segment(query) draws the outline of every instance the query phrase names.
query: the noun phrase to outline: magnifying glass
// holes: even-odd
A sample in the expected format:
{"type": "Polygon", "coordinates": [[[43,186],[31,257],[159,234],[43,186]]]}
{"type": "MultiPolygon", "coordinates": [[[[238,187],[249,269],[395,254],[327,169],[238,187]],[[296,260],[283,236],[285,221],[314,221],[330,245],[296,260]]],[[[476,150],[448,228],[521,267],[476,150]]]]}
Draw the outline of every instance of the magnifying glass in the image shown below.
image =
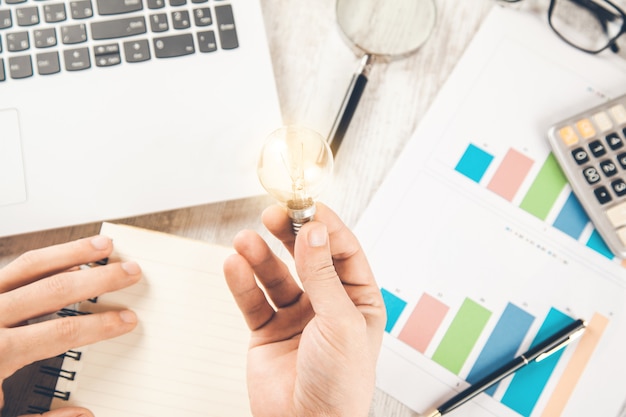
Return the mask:
{"type": "Polygon", "coordinates": [[[340,108],[327,139],[333,154],[336,155],[367,83],[370,70],[375,61],[386,62],[412,54],[425,42],[433,30],[436,18],[436,8],[433,0],[336,0],[336,15],[338,24],[348,43],[363,55],[356,71],[353,76],[340,108]]]}

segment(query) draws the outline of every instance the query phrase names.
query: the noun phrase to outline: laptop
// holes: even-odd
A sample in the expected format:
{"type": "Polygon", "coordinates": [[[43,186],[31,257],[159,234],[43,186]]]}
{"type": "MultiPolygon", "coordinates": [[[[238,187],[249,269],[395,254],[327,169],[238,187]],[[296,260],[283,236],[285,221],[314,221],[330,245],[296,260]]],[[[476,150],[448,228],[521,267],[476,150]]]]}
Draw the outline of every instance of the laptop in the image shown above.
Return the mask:
{"type": "Polygon", "coordinates": [[[254,196],[263,192],[256,175],[256,160],[265,137],[282,124],[281,115],[259,0],[0,0],[0,237],[254,196]]]}

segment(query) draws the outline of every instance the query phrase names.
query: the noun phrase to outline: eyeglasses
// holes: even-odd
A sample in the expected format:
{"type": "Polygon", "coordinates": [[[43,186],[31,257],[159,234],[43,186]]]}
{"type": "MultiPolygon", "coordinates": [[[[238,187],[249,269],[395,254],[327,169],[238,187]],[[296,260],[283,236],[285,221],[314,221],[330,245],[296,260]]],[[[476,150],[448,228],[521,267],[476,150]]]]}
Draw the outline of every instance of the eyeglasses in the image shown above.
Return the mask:
{"type": "MultiPolygon", "coordinates": [[[[626,16],[625,11],[609,0],[551,0],[548,10],[548,17],[549,25],[560,38],[572,46],[582,51],[593,54],[609,49],[616,53],[620,50],[615,41],[626,32],[626,16]]],[[[499,0],[503,3],[516,3],[522,0],[499,0]]]]}

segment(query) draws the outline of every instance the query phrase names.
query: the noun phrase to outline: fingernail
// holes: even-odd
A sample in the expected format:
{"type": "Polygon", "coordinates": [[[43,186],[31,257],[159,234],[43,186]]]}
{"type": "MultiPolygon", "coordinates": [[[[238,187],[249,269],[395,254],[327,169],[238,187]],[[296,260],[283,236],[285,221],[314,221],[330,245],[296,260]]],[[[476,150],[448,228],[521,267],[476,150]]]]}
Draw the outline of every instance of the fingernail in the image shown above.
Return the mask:
{"type": "Polygon", "coordinates": [[[97,236],[91,239],[91,243],[94,249],[99,250],[103,250],[109,247],[110,241],[109,237],[103,236],[97,236]]]}
{"type": "Polygon", "coordinates": [[[119,311],[120,319],[126,323],[132,324],[137,322],[138,320],[136,315],[133,311],[127,310],[119,311]]]}
{"type": "Polygon", "coordinates": [[[141,269],[139,265],[135,262],[131,261],[128,261],[121,264],[122,269],[123,269],[130,275],[135,275],[141,273],[141,269]]]}
{"type": "Polygon", "coordinates": [[[325,225],[321,224],[317,225],[309,230],[308,237],[308,242],[310,247],[318,247],[326,245],[328,235],[325,225]]]}

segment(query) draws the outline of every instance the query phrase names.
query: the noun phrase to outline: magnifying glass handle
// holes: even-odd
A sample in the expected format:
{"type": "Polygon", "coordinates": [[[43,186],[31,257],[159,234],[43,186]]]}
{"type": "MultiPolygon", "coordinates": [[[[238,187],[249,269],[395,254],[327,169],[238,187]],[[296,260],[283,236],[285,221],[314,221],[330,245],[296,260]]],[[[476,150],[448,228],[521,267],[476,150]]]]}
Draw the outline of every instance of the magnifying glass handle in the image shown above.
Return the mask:
{"type": "Polygon", "coordinates": [[[329,145],[334,157],[336,155],[356,109],[368,80],[369,72],[373,63],[373,56],[367,53],[361,60],[358,68],[353,76],[340,108],[327,139],[329,145]]]}

